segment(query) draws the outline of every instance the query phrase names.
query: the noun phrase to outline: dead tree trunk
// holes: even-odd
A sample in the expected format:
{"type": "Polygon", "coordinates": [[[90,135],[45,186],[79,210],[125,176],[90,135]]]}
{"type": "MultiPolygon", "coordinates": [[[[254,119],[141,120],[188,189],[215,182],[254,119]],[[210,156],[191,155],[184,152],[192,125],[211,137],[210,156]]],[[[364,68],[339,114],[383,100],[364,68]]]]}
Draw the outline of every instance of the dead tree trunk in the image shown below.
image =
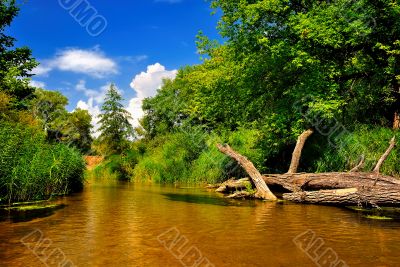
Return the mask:
{"type": "Polygon", "coordinates": [[[295,173],[297,172],[301,156],[302,150],[308,137],[312,135],[313,134],[313,130],[309,129],[301,134],[298,138],[296,145],[296,146],[293,152],[292,157],[291,163],[288,172],[290,174],[295,173]]]}
{"type": "MultiPolygon", "coordinates": [[[[363,172],[355,173],[331,172],[333,173],[309,173],[287,174],[269,174],[263,175],[263,178],[268,187],[280,187],[289,192],[325,190],[337,189],[354,188],[364,186],[373,187],[377,176],[375,173],[367,173],[363,172]]],[[[217,190],[217,192],[230,193],[236,191],[245,189],[248,187],[249,179],[234,180],[230,179],[222,184],[217,190]]],[[[400,187],[400,180],[390,176],[379,175],[379,180],[376,185],[376,187],[384,188],[400,187]]]]}
{"type": "Polygon", "coordinates": [[[375,167],[373,171],[374,173],[378,174],[380,173],[380,169],[383,163],[387,158],[395,146],[395,137],[393,137],[390,142],[390,144],[388,148],[385,152],[381,157],[375,167]]]}
{"type": "Polygon", "coordinates": [[[283,199],[299,203],[318,204],[342,206],[370,206],[374,207],[381,206],[400,207],[400,187],[386,188],[368,187],[370,188],[352,188],[333,190],[324,190],[316,191],[298,192],[283,194],[283,199]]]}
{"type": "Polygon", "coordinates": [[[267,200],[276,201],[277,197],[272,193],[266,184],[258,170],[255,167],[252,162],[245,157],[237,153],[228,145],[224,146],[218,144],[217,147],[221,152],[233,159],[237,161],[242,168],[248,173],[254,184],[257,190],[256,196],[263,199],[267,200]]]}
{"type": "MultiPolygon", "coordinates": [[[[358,172],[364,162],[363,158],[358,165],[349,172],[313,173],[296,173],[298,166],[302,149],[306,140],[312,133],[310,130],[303,133],[299,138],[293,156],[291,165],[288,173],[284,174],[269,174],[262,176],[250,161],[245,157],[236,152],[228,146],[217,145],[218,149],[223,153],[235,160],[246,170],[257,189],[258,195],[262,198],[272,200],[276,200],[275,195],[270,191],[268,186],[278,186],[290,192],[282,195],[284,199],[296,202],[317,204],[338,205],[393,206],[400,206],[400,180],[390,176],[380,175],[379,170],[395,146],[395,138],[392,139],[389,147],[379,160],[372,173],[358,172]]],[[[249,194],[237,191],[248,187],[249,179],[243,179],[239,180],[230,180],[222,184],[217,191],[228,193],[237,192],[230,197],[247,197],[249,194]]]]}

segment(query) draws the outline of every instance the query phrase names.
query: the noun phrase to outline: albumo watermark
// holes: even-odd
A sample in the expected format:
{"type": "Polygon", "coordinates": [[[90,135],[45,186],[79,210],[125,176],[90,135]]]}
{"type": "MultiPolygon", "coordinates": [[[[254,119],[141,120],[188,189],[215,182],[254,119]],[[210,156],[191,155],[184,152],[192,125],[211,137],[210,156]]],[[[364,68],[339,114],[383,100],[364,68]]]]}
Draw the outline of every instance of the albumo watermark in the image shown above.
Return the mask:
{"type": "Polygon", "coordinates": [[[297,236],[293,239],[294,244],[300,249],[314,262],[316,266],[321,267],[349,267],[343,260],[339,258],[338,254],[331,248],[326,246],[325,241],[321,238],[316,236],[315,232],[311,230],[307,230],[307,231],[297,236]]]}
{"type": "Polygon", "coordinates": [[[47,267],[51,266],[70,267],[77,267],[70,260],[69,261],[63,251],[59,248],[54,246],[53,241],[50,239],[45,237],[42,231],[38,229],[35,229],[27,235],[23,237],[20,241],[23,244],[47,267]]]}
{"type": "Polygon", "coordinates": [[[157,237],[158,241],[179,261],[185,267],[216,267],[206,257],[202,255],[201,251],[195,246],[189,246],[189,240],[183,235],[180,232],[177,228],[174,227],[161,234],[157,237]]]}
{"type": "Polygon", "coordinates": [[[58,0],[59,4],[63,9],[67,10],[72,17],[83,27],[87,30],[88,34],[94,37],[98,36],[106,30],[108,23],[104,16],[100,15],[96,8],[95,8],[86,0],[58,0]]]}

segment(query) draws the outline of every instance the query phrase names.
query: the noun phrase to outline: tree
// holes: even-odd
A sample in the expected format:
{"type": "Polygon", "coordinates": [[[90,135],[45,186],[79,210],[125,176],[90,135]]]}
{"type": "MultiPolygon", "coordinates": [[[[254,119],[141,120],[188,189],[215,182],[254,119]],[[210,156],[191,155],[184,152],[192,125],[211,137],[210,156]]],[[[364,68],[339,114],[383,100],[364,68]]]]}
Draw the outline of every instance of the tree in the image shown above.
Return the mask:
{"type": "Polygon", "coordinates": [[[100,120],[100,126],[99,130],[101,133],[99,137],[100,142],[106,144],[108,148],[108,154],[119,154],[123,152],[127,147],[130,139],[134,137],[134,131],[132,126],[128,120],[132,119],[130,114],[123,106],[121,102],[124,100],[113,83],[107,92],[105,100],[101,108],[102,112],[99,116],[100,120]]]}
{"type": "Polygon", "coordinates": [[[24,108],[24,102],[20,102],[31,95],[34,89],[29,84],[29,78],[32,76],[31,71],[39,64],[33,59],[31,51],[28,47],[14,48],[15,38],[5,34],[6,27],[10,26],[11,22],[18,14],[20,9],[16,4],[16,0],[6,0],[0,2],[0,91],[4,92],[12,97],[14,106],[18,108],[24,108]]]}
{"type": "Polygon", "coordinates": [[[79,149],[82,153],[86,153],[90,150],[92,141],[91,132],[92,127],[91,122],[91,115],[85,110],[77,109],[72,112],[68,112],[66,108],[68,104],[68,99],[58,91],[52,91],[36,88],[33,99],[29,103],[29,109],[36,120],[40,122],[47,135],[48,140],[59,142],[73,146],[79,149]]]}
{"type": "Polygon", "coordinates": [[[34,93],[34,98],[30,102],[30,109],[35,117],[36,118],[41,121],[45,130],[51,130],[57,128],[56,124],[60,125],[60,122],[56,122],[61,118],[66,116],[67,112],[66,107],[68,104],[68,99],[63,95],[59,92],[55,91],[44,90],[39,88],[37,88],[34,93]]]}
{"type": "Polygon", "coordinates": [[[91,135],[91,131],[93,127],[91,123],[92,118],[87,110],[83,110],[79,108],[70,113],[67,113],[63,116],[56,120],[54,124],[55,128],[61,133],[61,140],[62,142],[73,146],[79,149],[83,153],[89,153],[93,139],[91,135]]]}

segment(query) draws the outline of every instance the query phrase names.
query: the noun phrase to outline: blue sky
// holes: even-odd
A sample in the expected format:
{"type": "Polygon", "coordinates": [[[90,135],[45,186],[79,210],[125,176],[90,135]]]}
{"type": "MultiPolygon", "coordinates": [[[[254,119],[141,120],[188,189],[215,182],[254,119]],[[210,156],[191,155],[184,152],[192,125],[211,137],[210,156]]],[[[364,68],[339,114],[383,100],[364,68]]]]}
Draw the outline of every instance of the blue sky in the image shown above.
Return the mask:
{"type": "Polygon", "coordinates": [[[126,99],[125,104],[135,117],[141,117],[139,108],[142,98],[154,95],[163,77],[173,78],[179,67],[200,63],[199,55],[196,54],[195,37],[200,29],[211,38],[219,38],[216,28],[218,17],[211,15],[210,3],[202,0],[122,0],[118,1],[80,0],[29,0],[21,6],[21,12],[8,30],[11,35],[17,38],[16,46],[27,46],[31,48],[34,56],[42,65],[34,71],[33,84],[49,90],[58,90],[68,97],[70,102],[68,109],[72,110],[78,107],[88,109],[92,115],[97,116],[107,86],[111,81],[115,83],[126,99]],[[87,16],[80,17],[82,23],[78,22],[82,6],[88,9],[87,16]]]}

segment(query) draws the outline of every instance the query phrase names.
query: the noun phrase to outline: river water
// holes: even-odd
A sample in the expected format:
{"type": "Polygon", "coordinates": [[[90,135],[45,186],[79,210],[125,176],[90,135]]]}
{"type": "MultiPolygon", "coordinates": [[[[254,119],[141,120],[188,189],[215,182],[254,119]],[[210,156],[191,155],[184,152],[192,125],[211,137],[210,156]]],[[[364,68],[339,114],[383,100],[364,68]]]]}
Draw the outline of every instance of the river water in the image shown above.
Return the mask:
{"type": "Polygon", "coordinates": [[[224,199],[211,190],[153,185],[144,185],[103,181],[89,183],[83,192],[60,200],[66,206],[40,218],[25,218],[25,222],[4,218],[0,224],[0,266],[204,266],[335,266],[400,266],[400,221],[378,221],[365,218],[357,213],[341,208],[254,201],[236,201],[224,199]]]}

